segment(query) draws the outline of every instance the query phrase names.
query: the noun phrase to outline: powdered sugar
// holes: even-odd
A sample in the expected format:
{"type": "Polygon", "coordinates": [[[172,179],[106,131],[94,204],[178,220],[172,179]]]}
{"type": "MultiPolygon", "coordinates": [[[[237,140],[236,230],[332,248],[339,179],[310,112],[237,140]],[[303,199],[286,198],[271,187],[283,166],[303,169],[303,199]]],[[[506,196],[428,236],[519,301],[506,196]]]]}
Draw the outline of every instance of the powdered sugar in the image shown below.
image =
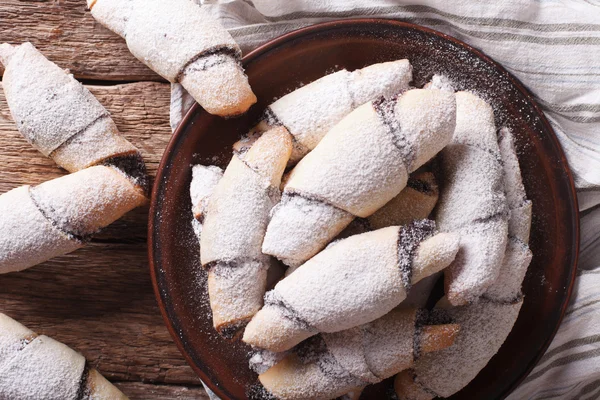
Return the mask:
{"type": "Polygon", "coordinates": [[[342,70],[323,77],[284,96],[270,105],[269,109],[279,122],[285,126],[295,138],[300,145],[295,150],[290,162],[296,162],[317,145],[333,126],[358,106],[382,96],[391,97],[407,89],[409,83],[412,79],[412,68],[406,59],[397,61],[375,64],[353,72],[342,70]]]}
{"type": "Polygon", "coordinates": [[[241,50],[227,31],[202,7],[189,0],[177,0],[166,2],[159,0],[98,0],[89,2],[92,15],[102,23],[126,39],[130,51],[141,61],[164,78],[173,83],[179,82],[209,112],[225,116],[236,115],[245,112],[256,99],[239,64],[241,50]]]}
{"type": "Polygon", "coordinates": [[[221,168],[214,166],[195,165],[192,169],[192,180],[190,186],[190,195],[192,206],[192,210],[195,219],[202,221],[208,205],[208,201],[221,177],[222,179],[223,173],[221,168]]]}
{"type": "Polygon", "coordinates": [[[209,113],[229,117],[244,113],[257,100],[251,89],[246,76],[237,58],[231,54],[221,52],[214,54],[210,54],[199,58],[185,67],[179,79],[180,83],[197,102],[209,113]]]}
{"type": "Polygon", "coordinates": [[[355,108],[370,101],[373,101],[381,97],[391,99],[401,94],[405,91],[409,89],[409,84],[412,80],[412,67],[407,59],[375,64],[351,72],[348,82],[350,95],[352,95],[354,107],[355,108]]]}
{"type": "Polygon", "coordinates": [[[503,169],[500,160],[489,153],[472,146],[452,143],[442,151],[441,160],[444,170],[444,188],[441,192],[436,214],[440,229],[447,231],[457,229],[473,222],[498,217],[505,221],[508,219],[508,208],[504,191],[503,169]]]}
{"type": "Polygon", "coordinates": [[[48,156],[71,137],[83,131],[101,117],[108,116],[108,113],[89,91],[69,74],[48,60],[29,43],[24,43],[16,49],[4,71],[3,84],[5,95],[14,120],[21,134],[44,155],[48,156]]]}
{"type": "Polygon", "coordinates": [[[110,158],[115,157],[139,155],[139,150],[120,135],[117,128],[112,119],[108,116],[103,116],[94,122],[81,132],[72,137],[51,153],[50,157],[60,166],[72,172],[80,170],[89,167],[93,165],[97,165],[110,158]]]}
{"type": "Polygon", "coordinates": [[[527,200],[511,131],[503,127],[501,131],[500,144],[500,149],[504,163],[504,179],[506,186],[507,198],[510,209],[509,234],[509,240],[502,266],[498,278],[486,292],[485,297],[497,302],[515,302],[521,295],[521,286],[532,258],[532,254],[527,244],[529,237],[529,231],[531,223],[531,202],[527,200]]]}
{"type": "Polygon", "coordinates": [[[145,203],[146,199],[141,190],[134,186],[124,174],[115,168],[103,166],[95,166],[41,184],[31,189],[31,196],[43,215],[61,230],[77,237],[87,237],[113,222],[127,212],[145,203]]]}
{"type": "Polygon", "coordinates": [[[51,157],[59,165],[69,171],[74,172],[93,165],[97,165],[111,158],[131,156],[141,160],[139,152],[135,147],[120,135],[108,112],[87,89],[69,74],[48,60],[29,43],[12,48],[8,45],[3,45],[3,52],[12,53],[10,57],[4,57],[6,67],[3,84],[10,110],[21,134],[35,147],[45,155],[51,157]]]}
{"type": "Polygon", "coordinates": [[[447,309],[454,322],[460,325],[461,330],[453,346],[441,351],[427,354],[418,359],[414,367],[418,382],[438,395],[444,397],[450,396],[464,387],[473,379],[499,349],[511,330],[521,307],[522,301],[512,304],[498,304],[483,300],[475,304],[447,309]]]}
{"type": "Polygon", "coordinates": [[[265,372],[270,368],[282,360],[288,354],[285,352],[277,353],[266,350],[259,349],[252,352],[250,357],[249,364],[250,368],[256,373],[261,374],[265,372]]]}
{"type": "Polygon", "coordinates": [[[316,337],[302,344],[296,353],[290,354],[282,361],[258,377],[268,393],[275,398],[294,400],[308,399],[321,400],[326,400],[340,396],[364,384],[358,379],[350,375],[328,351],[321,337],[316,337]]]}
{"type": "Polygon", "coordinates": [[[23,186],[12,190],[0,196],[0,250],[0,273],[4,273],[22,270],[57,256],[71,252],[83,246],[83,243],[57,228],[41,213],[36,205],[30,198],[30,186],[23,186]]]}
{"type": "Polygon", "coordinates": [[[17,48],[13,46],[8,43],[3,43],[1,44],[0,45],[0,63],[1,63],[6,66],[7,65],[14,54],[17,48]]]}
{"type": "Polygon", "coordinates": [[[355,110],[334,127],[321,141],[318,146],[299,162],[292,172],[284,188],[285,193],[297,193],[317,199],[321,199],[356,216],[367,217],[394,197],[405,187],[408,177],[402,152],[394,145],[393,138],[372,105],[368,103],[355,110]]]}
{"type": "Polygon", "coordinates": [[[43,400],[66,399],[76,399],[78,394],[85,365],[85,358],[65,345],[45,336],[38,336],[11,359],[6,361],[0,369],[0,396],[7,399],[35,399],[43,400]]]}
{"type": "Polygon", "coordinates": [[[408,225],[399,227],[398,238],[398,265],[403,276],[404,287],[409,291],[411,287],[413,278],[413,261],[422,241],[433,235],[435,228],[435,223],[430,220],[424,219],[414,221],[408,225]]]}
{"type": "Polygon", "coordinates": [[[414,358],[417,351],[414,347],[415,337],[418,333],[415,326],[416,322],[416,310],[397,310],[389,313],[383,317],[363,326],[364,336],[363,341],[365,349],[365,358],[372,372],[381,379],[385,379],[409,367],[413,364],[414,358]]]}
{"type": "MultiPolygon", "coordinates": [[[[364,384],[377,383],[382,379],[373,373],[367,359],[365,348],[367,344],[363,337],[365,333],[362,326],[359,326],[342,331],[333,333],[326,333],[321,335],[327,347],[327,350],[349,374],[360,379],[364,384]]],[[[411,336],[411,345],[412,343],[412,334],[411,336]]]]}
{"type": "Polygon", "coordinates": [[[266,282],[268,261],[239,261],[232,265],[218,262],[208,270],[208,290],[213,316],[213,325],[224,337],[232,337],[238,333],[240,327],[244,326],[262,306],[263,297],[266,289],[266,282]]]}
{"type": "Polygon", "coordinates": [[[36,336],[34,332],[4,314],[0,313],[0,370],[3,368],[4,364],[10,360],[20,351],[24,348],[26,344],[32,340],[36,336]]]}
{"type": "Polygon", "coordinates": [[[410,277],[410,262],[405,259],[412,256],[414,264],[419,266],[419,273],[413,277],[412,283],[447,266],[454,258],[458,245],[457,239],[451,235],[443,236],[436,240],[437,235],[423,241],[414,255],[400,246],[413,248],[413,241],[417,243],[431,234],[430,227],[425,228],[415,225],[408,236],[404,230],[402,235],[408,241],[400,241],[399,227],[390,227],[353,236],[333,243],[277,284],[273,290],[267,294],[267,304],[254,318],[248,326],[244,338],[245,342],[275,351],[286,350],[317,331],[328,332],[338,332],[379,318],[395,307],[406,297],[407,281],[410,277]],[[280,325],[286,325],[286,333],[278,331],[266,338],[265,332],[280,325]],[[448,250],[444,257],[435,252],[440,248],[448,250]],[[445,247],[444,240],[450,240],[454,245],[445,247]],[[400,268],[401,258],[406,270],[400,268]],[[273,297],[277,302],[268,299],[273,297]],[[311,327],[316,330],[311,333],[311,327]]]}
{"type": "Polygon", "coordinates": [[[334,332],[346,329],[368,322],[386,314],[407,296],[403,281],[403,275],[398,266],[398,227],[391,227],[347,238],[331,246],[326,250],[318,254],[276,285],[274,290],[305,320],[320,331],[334,332]],[[366,270],[364,265],[372,265],[366,270]]]}
{"type": "MultiPolygon", "coordinates": [[[[352,95],[347,88],[351,73],[343,70],[323,77],[284,96],[270,105],[269,109],[279,122],[284,125],[307,152],[314,148],[333,126],[353,110],[354,106],[352,95]]],[[[306,154],[296,154],[296,160],[306,154]]]]}
{"type": "Polygon", "coordinates": [[[466,92],[456,93],[457,107],[456,130],[451,144],[442,151],[441,156],[446,181],[440,197],[436,216],[441,230],[461,232],[461,249],[455,261],[445,273],[447,296],[452,304],[459,305],[475,300],[493,283],[499,273],[506,245],[508,230],[508,209],[504,192],[503,172],[496,135],[493,112],[490,106],[476,96],[466,92]]]}
{"type": "Polygon", "coordinates": [[[269,212],[276,202],[267,195],[269,183],[235,156],[234,156],[223,177],[217,185],[209,201],[201,239],[201,259],[203,265],[216,261],[234,261],[240,259],[262,259],[261,245],[267,225],[269,212]]]}
{"type": "Polygon", "coordinates": [[[39,336],[16,321],[0,313],[0,398],[5,399],[43,400],[68,399],[78,399],[85,395],[88,399],[126,399],[126,397],[95,370],[85,371],[85,360],[83,356],[66,346],[46,336],[39,336]]]}
{"type": "Polygon", "coordinates": [[[299,213],[290,212],[294,205],[289,201],[276,208],[263,245],[263,251],[295,264],[306,260],[333,238],[349,223],[349,215],[333,211],[332,205],[355,216],[367,217],[396,196],[405,187],[408,176],[407,166],[417,167],[438,151],[450,140],[454,126],[455,101],[451,94],[435,90],[412,90],[405,93],[397,102],[394,111],[401,129],[390,126],[389,117],[376,111],[371,102],[361,106],[338,123],[325,137],[314,150],[301,160],[291,173],[285,184],[284,195],[293,194],[329,205],[318,208],[310,217],[321,217],[325,213],[331,218],[327,222],[335,228],[315,230],[320,223],[308,218],[295,218],[299,213]],[[317,231],[319,241],[317,245],[305,247],[306,238],[310,237],[317,231]],[[304,235],[299,235],[285,228],[291,223],[304,235]],[[414,153],[414,159],[406,160],[414,153]]]}
{"type": "Polygon", "coordinates": [[[353,215],[332,205],[298,195],[284,194],[280,202],[273,209],[262,247],[263,253],[275,256],[292,269],[300,265],[306,260],[315,255],[326,246],[330,239],[339,233],[354,219],[353,215]]]}
{"type": "Polygon", "coordinates": [[[532,211],[533,206],[531,201],[527,200],[522,206],[510,210],[509,227],[509,234],[513,237],[520,240],[525,243],[528,243],[531,229],[532,211]]]}
{"type": "Polygon", "coordinates": [[[406,165],[409,172],[413,172],[432,158],[449,143],[455,130],[457,116],[456,103],[454,96],[449,92],[437,90],[412,89],[399,98],[394,108],[394,112],[403,136],[413,152],[410,163],[406,165]]]}
{"type": "Polygon", "coordinates": [[[442,90],[454,93],[455,89],[453,84],[451,80],[447,76],[435,74],[430,81],[423,88],[429,89],[433,89],[442,90]]]}
{"type": "Polygon", "coordinates": [[[492,219],[482,222],[472,223],[462,228],[452,231],[460,234],[460,249],[453,263],[445,272],[445,282],[446,294],[452,304],[464,304],[476,300],[498,277],[504,256],[508,237],[507,221],[499,219],[492,219]]]}
{"type": "MultiPolygon", "coordinates": [[[[189,0],[175,0],[168,3],[158,0],[128,0],[131,4],[130,9],[122,8],[122,12],[130,11],[129,15],[120,17],[119,20],[125,20],[123,32],[130,50],[135,56],[166,79],[172,82],[176,82],[179,75],[187,64],[199,55],[211,50],[219,48],[228,48],[240,55],[239,48],[233,39],[209,13],[189,0]],[[203,29],[196,29],[201,25],[203,29]]],[[[104,13],[100,14],[101,9],[115,7],[113,0],[97,0],[91,9],[92,15],[97,18],[116,16],[104,13]]],[[[113,23],[107,18],[106,23],[110,27],[113,23]]]]}
{"type": "Polygon", "coordinates": [[[267,271],[271,258],[260,251],[266,229],[270,210],[279,197],[278,185],[291,152],[291,140],[288,133],[282,128],[274,128],[259,138],[247,153],[243,161],[235,154],[222,177],[216,168],[196,166],[193,172],[192,186],[190,190],[193,201],[198,202],[193,209],[205,217],[200,235],[201,263],[209,268],[208,283],[214,326],[225,336],[233,335],[260,309],[266,287],[267,271]]]}
{"type": "Polygon", "coordinates": [[[376,383],[412,365],[414,360],[414,344],[418,335],[415,326],[415,310],[391,311],[376,321],[341,332],[324,334],[310,339],[297,347],[296,351],[286,356],[284,360],[258,377],[268,392],[279,398],[292,399],[331,399],[351,391],[360,390],[369,383],[376,383]]]}
{"type": "MultiPolygon", "coordinates": [[[[462,279],[462,286],[453,291],[451,287],[447,290],[447,296],[456,296],[453,303],[475,302],[469,305],[447,309],[454,321],[462,326],[454,346],[436,353],[427,354],[417,361],[414,369],[415,377],[411,377],[412,371],[404,374],[402,393],[410,393],[412,388],[447,397],[459,391],[470,382],[497,352],[510,332],[517,318],[523,301],[521,297],[521,285],[532,256],[526,242],[528,238],[531,219],[531,203],[526,198],[511,131],[502,128],[499,149],[503,162],[502,176],[506,192],[506,208],[510,208],[510,224],[504,224],[505,212],[494,213],[492,201],[490,210],[478,205],[479,211],[466,215],[472,220],[478,215],[487,215],[488,219],[466,225],[458,230],[461,234],[461,249],[453,266],[447,273],[449,285],[458,285],[452,274],[461,273],[460,268],[469,269],[468,279],[462,279]],[[482,298],[464,297],[465,293],[478,293],[480,289],[469,289],[468,285],[489,286],[482,298]],[[500,265],[497,279],[492,279],[495,265],[500,265]],[[475,232],[468,231],[477,227],[475,232]],[[493,269],[488,265],[495,264],[493,269]]],[[[489,134],[480,143],[466,134],[457,139],[484,155],[480,158],[496,159],[496,150],[489,134]]],[[[492,193],[488,191],[474,191],[473,199],[465,200],[465,204],[476,204],[476,197],[492,193]]],[[[480,178],[481,168],[474,168],[471,183],[480,178]]],[[[491,174],[485,172],[483,178],[498,180],[498,173],[491,174]]],[[[462,222],[458,214],[453,216],[451,225],[458,225],[462,222]]],[[[492,119],[488,117],[485,125],[475,124],[480,127],[491,124],[492,119]]],[[[435,398],[421,391],[423,398],[435,398]]],[[[462,186],[471,189],[474,185],[470,184],[462,186]]]]}
{"type": "Polygon", "coordinates": [[[434,175],[429,172],[425,172],[409,177],[407,186],[393,199],[387,203],[368,218],[368,222],[372,229],[377,229],[394,225],[404,225],[408,224],[414,220],[428,218],[437,203],[439,193],[436,181],[434,175]]]}
{"type": "Polygon", "coordinates": [[[147,199],[141,189],[133,184],[128,176],[114,167],[94,166],[66,176],[49,181],[35,187],[24,186],[13,190],[0,196],[0,247],[0,274],[25,269],[54,257],[68,253],[82,247],[84,240],[94,233],[108,225],[132,209],[145,203],[147,199]]]}
{"type": "Polygon", "coordinates": [[[518,300],[521,295],[521,286],[526,273],[532,258],[532,254],[527,244],[511,236],[508,241],[505,254],[498,278],[487,290],[484,296],[490,300],[502,303],[509,303],[518,300]]]}
{"type": "Polygon", "coordinates": [[[500,130],[499,139],[499,148],[502,156],[505,186],[506,190],[506,196],[509,208],[514,209],[523,206],[527,201],[525,189],[522,181],[521,172],[514,143],[514,138],[512,133],[508,128],[504,127],[500,130]]]}

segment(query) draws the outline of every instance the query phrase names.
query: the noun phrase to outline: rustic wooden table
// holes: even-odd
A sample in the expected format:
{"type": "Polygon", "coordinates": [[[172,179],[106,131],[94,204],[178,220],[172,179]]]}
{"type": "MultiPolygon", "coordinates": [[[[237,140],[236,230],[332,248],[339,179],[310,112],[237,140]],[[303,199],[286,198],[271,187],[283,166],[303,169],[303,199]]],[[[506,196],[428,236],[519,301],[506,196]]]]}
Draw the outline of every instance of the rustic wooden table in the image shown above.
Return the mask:
{"type": "MultiPolygon", "coordinates": [[[[106,229],[84,248],[22,272],[0,276],[0,310],[31,328],[61,341],[82,353],[98,369],[132,399],[209,399],[198,379],[174,345],[163,322],[153,294],[148,268],[146,244],[147,207],[133,211],[106,229]]],[[[84,82],[110,112],[123,135],[142,151],[150,173],[154,175],[164,149],[171,136],[169,125],[169,104],[170,86],[132,56],[121,39],[95,21],[87,10],[85,0],[1,0],[0,5],[0,42],[19,43],[30,41],[49,58],[84,82]]],[[[4,96],[0,90],[0,194],[23,184],[36,184],[66,174],[51,161],[36,151],[20,136],[11,118],[4,96]]]]}

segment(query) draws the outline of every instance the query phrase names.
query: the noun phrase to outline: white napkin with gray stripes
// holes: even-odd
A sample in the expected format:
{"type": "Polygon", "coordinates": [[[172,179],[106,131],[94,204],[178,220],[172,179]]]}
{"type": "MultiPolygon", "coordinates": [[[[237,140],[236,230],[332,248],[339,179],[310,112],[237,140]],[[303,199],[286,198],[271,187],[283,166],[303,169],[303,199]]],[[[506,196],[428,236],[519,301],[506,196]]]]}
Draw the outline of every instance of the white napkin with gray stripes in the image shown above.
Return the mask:
{"type": "MultiPolygon", "coordinates": [[[[554,341],[535,369],[509,399],[600,399],[600,0],[506,0],[497,2],[430,0],[403,1],[393,0],[204,0],[203,5],[216,15],[246,52],[286,32],[319,22],[350,17],[377,17],[398,19],[427,26],[455,37],[483,51],[505,67],[532,91],[554,129],[567,155],[577,185],[581,215],[581,249],[579,270],[571,303],[554,341]]],[[[173,85],[171,107],[171,124],[174,129],[193,102],[179,85],[173,85]]]]}

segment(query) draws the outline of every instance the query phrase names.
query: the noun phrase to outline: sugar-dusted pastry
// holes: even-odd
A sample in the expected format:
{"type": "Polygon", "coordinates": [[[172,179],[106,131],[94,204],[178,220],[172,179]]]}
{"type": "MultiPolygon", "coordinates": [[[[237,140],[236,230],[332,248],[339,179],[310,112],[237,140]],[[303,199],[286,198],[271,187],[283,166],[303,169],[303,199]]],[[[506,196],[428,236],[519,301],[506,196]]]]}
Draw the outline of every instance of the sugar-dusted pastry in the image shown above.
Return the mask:
{"type": "Polygon", "coordinates": [[[192,205],[192,213],[193,217],[191,221],[193,229],[200,245],[201,234],[209,198],[212,194],[217,184],[223,176],[223,170],[216,166],[206,166],[198,164],[193,166],[192,171],[192,180],[190,186],[190,197],[192,205]]]}
{"type": "MultiPolygon", "coordinates": [[[[408,89],[409,83],[412,79],[412,67],[407,59],[374,64],[354,71],[341,70],[318,79],[280,98],[268,107],[264,119],[254,130],[259,132],[273,125],[283,125],[294,136],[294,147],[291,158],[289,163],[296,163],[317,145],[330,129],[352,111],[363,104],[381,97],[391,98],[408,89]]],[[[243,152],[251,141],[246,139],[237,143],[234,147],[238,152],[243,152]]]]}
{"type": "Polygon", "coordinates": [[[202,265],[208,269],[208,287],[215,328],[223,335],[230,336],[239,330],[262,307],[266,284],[266,279],[270,258],[261,252],[261,246],[271,209],[279,199],[279,187],[282,175],[291,153],[291,137],[284,127],[274,127],[259,138],[253,145],[242,160],[235,154],[209,197],[200,240],[202,265]]]}
{"type": "Polygon", "coordinates": [[[395,197],[366,219],[371,229],[378,229],[389,226],[398,225],[405,225],[410,223],[415,220],[428,218],[437,203],[439,195],[439,191],[435,176],[432,172],[426,171],[416,173],[409,177],[405,188],[395,197]]]}
{"type": "Polygon", "coordinates": [[[397,376],[395,386],[396,392],[400,400],[430,400],[437,397],[448,397],[465,387],[479,372],[497,352],[512,329],[520,310],[522,303],[521,299],[513,303],[497,303],[483,299],[478,302],[464,306],[452,307],[446,310],[453,322],[459,325],[461,329],[453,346],[437,354],[423,355],[415,364],[412,369],[403,372],[397,376]]]}
{"type": "Polygon", "coordinates": [[[504,179],[507,185],[506,191],[511,217],[509,224],[509,239],[499,277],[487,290],[477,302],[464,306],[448,308],[448,304],[440,304],[455,323],[460,324],[461,330],[456,339],[454,346],[434,354],[425,355],[417,361],[413,369],[400,374],[396,377],[395,388],[400,400],[429,400],[435,397],[449,397],[463,388],[474,379],[501,347],[516,322],[523,300],[521,285],[532,256],[527,244],[529,228],[531,223],[531,212],[514,211],[525,209],[531,210],[531,202],[527,200],[515,151],[512,133],[506,129],[501,129],[500,150],[502,155],[504,179]]]}
{"type": "Polygon", "coordinates": [[[80,248],[91,235],[113,222],[132,209],[145,203],[146,199],[142,188],[134,184],[130,178],[117,168],[106,166],[95,166],[34,186],[21,186],[0,196],[0,273],[4,273],[22,270],[57,256],[65,254],[80,248]]]}
{"type": "MultiPolygon", "coordinates": [[[[353,220],[334,240],[346,238],[350,236],[394,225],[406,225],[414,221],[428,218],[437,203],[439,192],[435,177],[432,172],[426,171],[417,171],[410,176],[406,187],[393,199],[373,214],[367,218],[358,218],[353,220]]],[[[287,269],[286,274],[292,273],[298,266],[291,266],[287,269]]]]}
{"type": "Polygon", "coordinates": [[[97,370],[89,368],[84,357],[65,345],[49,337],[37,334],[4,314],[0,313],[0,398],[5,399],[34,400],[74,400],[84,398],[98,400],[127,400],[126,396],[102,376],[97,370]]]}
{"type": "Polygon", "coordinates": [[[256,100],[240,63],[241,51],[229,33],[202,7],[190,0],[86,0],[92,16],[104,25],[125,39],[132,54],[158,74],[172,83],[180,83],[203,108],[210,113],[222,116],[232,116],[244,113],[256,100]]]}
{"type": "Polygon", "coordinates": [[[192,211],[194,219],[202,223],[204,219],[209,199],[218,183],[223,176],[223,170],[216,166],[206,166],[198,164],[192,168],[192,180],[190,186],[190,197],[192,204],[192,211]]]}
{"type": "Polygon", "coordinates": [[[434,156],[450,141],[454,130],[456,112],[454,95],[445,91],[414,89],[406,92],[396,100],[383,100],[362,105],[339,122],[308,155],[304,157],[292,171],[285,184],[282,200],[274,210],[263,244],[263,252],[274,256],[291,266],[300,265],[318,252],[356,217],[368,217],[400,193],[407,183],[408,175],[434,156]]]}
{"type": "Polygon", "coordinates": [[[20,133],[36,148],[45,155],[52,158],[58,165],[71,172],[77,171],[90,166],[113,161],[119,158],[127,158],[138,161],[145,176],[145,170],[139,151],[130,143],[120,135],[109,113],[86,88],[67,72],[48,60],[29,42],[15,47],[5,43],[0,46],[0,61],[6,66],[2,83],[10,111],[20,133]]]}
{"type": "Polygon", "coordinates": [[[510,213],[509,226],[509,233],[507,247],[498,278],[487,290],[483,296],[494,301],[512,303],[520,297],[522,283],[532,258],[532,254],[528,246],[532,215],[532,202],[527,197],[522,180],[521,172],[514,143],[513,133],[508,128],[501,128],[499,138],[500,150],[502,155],[504,179],[506,186],[506,194],[510,213]]]}
{"type": "Polygon", "coordinates": [[[320,332],[337,332],[372,321],[386,314],[404,300],[411,286],[425,277],[443,269],[451,263],[458,250],[459,237],[455,234],[434,234],[434,221],[422,220],[403,227],[390,227],[349,237],[335,242],[279,282],[265,297],[265,305],[254,317],[245,330],[243,340],[250,345],[276,352],[284,351],[291,348],[303,340],[320,332]]]}
{"type": "Polygon", "coordinates": [[[475,300],[495,281],[499,274],[507,243],[508,225],[508,209],[504,186],[502,163],[497,138],[493,111],[490,105],[475,95],[467,92],[457,92],[456,97],[457,108],[456,129],[452,141],[441,153],[441,165],[444,175],[444,184],[440,194],[436,217],[440,230],[448,232],[459,232],[461,239],[461,248],[454,262],[445,272],[445,283],[448,300],[454,305],[462,305],[475,300]]]}
{"type": "Polygon", "coordinates": [[[532,202],[528,200],[522,180],[522,177],[514,141],[514,135],[510,129],[503,127],[499,133],[499,147],[502,156],[506,194],[510,214],[509,225],[509,232],[510,236],[526,243],[529,242],[532,214],[532,202]]]}
{"type": "Polygon", "coordinates": [[[412,366],[414,362],[420,355],[435,352],[451,346],[460,328],[457,324],[435,325],[422,325],[419,321],[417,309],[409,310],[395,310],[372,322],[342,332],[321,334],[301,344],[281,361],[259,376],[259,380],[267,393],[280,400],[326,400],[336,398],[351,391],[358,391],[366,385],[376,383],[412,366]]]}
{"type": "MultiPolygon", "coordinates": [[[[341,232],[338,238],[343,238],[373,230],[395,225],[405,225],[417,220],[428,218],[437,203],[439,191],[436,179],[432,172],[418,170],[409,177],[407,185],[397,196],[376,212],[366,219],[356,219],[351,222],[348,227],[341,232]]],[[[425,278],[413,286],[401,306],[406,307],[425,307],[433,288],[443,272],[441,271],[425,278]]],[[[286,274],[292,273],[296,268],[288,267],[286,274]]]]}

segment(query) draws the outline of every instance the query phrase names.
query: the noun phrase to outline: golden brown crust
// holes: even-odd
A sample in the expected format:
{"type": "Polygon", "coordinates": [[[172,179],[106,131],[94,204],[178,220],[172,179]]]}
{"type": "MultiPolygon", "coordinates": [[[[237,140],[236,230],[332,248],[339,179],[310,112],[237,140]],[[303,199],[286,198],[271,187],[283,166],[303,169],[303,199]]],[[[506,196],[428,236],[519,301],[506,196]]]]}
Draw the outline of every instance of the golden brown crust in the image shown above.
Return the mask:
{"type": "Polygon", "coordinates": [[[427,353],[438,351],[446,348],[452,346],[460,330],[460,326],[457,324],[447,324],[441,325],[423,326],[420,331],[419,346],[420,352],[427,353]]]}
{"type": "Polygon", "coordinates": [[[128,400],[128,397],[124,394],[112,384],[95,369],[90,369],[88,373],[87,384],[87,388],[89,392],[89,400],[128,400]]]}

